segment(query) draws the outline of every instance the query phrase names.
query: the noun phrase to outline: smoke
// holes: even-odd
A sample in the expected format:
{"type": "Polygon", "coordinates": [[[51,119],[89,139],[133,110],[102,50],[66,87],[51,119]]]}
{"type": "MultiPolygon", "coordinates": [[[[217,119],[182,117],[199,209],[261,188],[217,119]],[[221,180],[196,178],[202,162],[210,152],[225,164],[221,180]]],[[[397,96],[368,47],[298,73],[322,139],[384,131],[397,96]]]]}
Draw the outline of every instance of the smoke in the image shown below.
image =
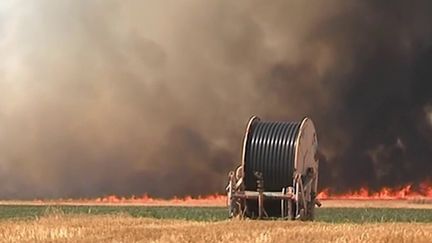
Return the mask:
{"type": "Polygon", "coordinates": [[[149,193],[159,197],[206,194],[223,190],[227,172],[239,163],[242,135],[248,118],[255,113],[264,119],[299,120],[305,115],[311,116],[316,124],[323,156],[320,173],[321,185],[343,190],[364,185],[375,187],[421,181],[429,177],[432,170],[431,81],[432,50],[431,5],[430,1],[394,1],[386,4],[374,1],[271,1],[183,1],[49,0],[31,1],[5,0],[0,2],[0,155],[0,198],[65,197],[88,197],[114,193],[124,195],[149,193]]]}
{"type": "Polygon", "coordinates": [[[426,118],[429,122],[432,127],[432,106],[428,106],[427,108],[426,106],[425,112],[426,118]]]}

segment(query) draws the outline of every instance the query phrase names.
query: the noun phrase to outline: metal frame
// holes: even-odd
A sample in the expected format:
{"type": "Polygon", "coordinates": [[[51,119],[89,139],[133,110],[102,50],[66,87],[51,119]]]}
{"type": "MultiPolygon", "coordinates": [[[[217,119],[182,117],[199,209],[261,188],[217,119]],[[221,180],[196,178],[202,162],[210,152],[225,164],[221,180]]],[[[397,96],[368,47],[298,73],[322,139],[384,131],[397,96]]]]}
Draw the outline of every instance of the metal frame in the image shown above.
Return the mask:
{"type": "Polygon", "coordinates": [[[313,220],[314,216],[314,210],[316,204],[319,208],[321,204],[316,198],[311,189],[317,178],[317,173],[311,168],[306,175],[296,174],[293,180],[293,187],[284,188],[279,192],[266,192],[264,189],[264,181],[260,172],[255,172],[255,176],[257,180],[257,191],[251,191],[241,190],[244,188],[243,181],[243,175],[238,173],[243,170],[240,165],[236,170],[236,172],[232,171],[229,174],[229,181],[226,188],[229,213],[229,218],[245,218],[247,209],[246,204],[246,200],[257,200],[258,204],[258,219],[268,218],[268,214],[265,210],[265,201],[272,200],[281,200],[281,213],[280,218],[291,220],[297,219],[304,220],[313,220]]]}

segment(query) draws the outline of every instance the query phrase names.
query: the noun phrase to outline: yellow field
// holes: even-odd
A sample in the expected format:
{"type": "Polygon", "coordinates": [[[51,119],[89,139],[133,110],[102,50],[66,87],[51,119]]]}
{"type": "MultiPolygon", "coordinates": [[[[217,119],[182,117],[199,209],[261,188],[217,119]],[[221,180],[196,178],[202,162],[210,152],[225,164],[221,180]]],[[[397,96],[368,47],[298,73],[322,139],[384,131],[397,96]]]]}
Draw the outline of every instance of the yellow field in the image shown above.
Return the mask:
{"type": "Polygon", "coordinates": [[[10,220],[0,221],[0,242],[7,242],[138,242],[229,242],[285,242],[289,241],[312,242],[432,242],[432,224],[404,223],[357,224],[340,224],[276,221],[233,221],[211,222],[200,222],[173,220],[163,220],[139,218],[133,218],[127,215],[107,215],[103,216],[65,215],[60,214],[48,216],[35,220],[10,220]]]}

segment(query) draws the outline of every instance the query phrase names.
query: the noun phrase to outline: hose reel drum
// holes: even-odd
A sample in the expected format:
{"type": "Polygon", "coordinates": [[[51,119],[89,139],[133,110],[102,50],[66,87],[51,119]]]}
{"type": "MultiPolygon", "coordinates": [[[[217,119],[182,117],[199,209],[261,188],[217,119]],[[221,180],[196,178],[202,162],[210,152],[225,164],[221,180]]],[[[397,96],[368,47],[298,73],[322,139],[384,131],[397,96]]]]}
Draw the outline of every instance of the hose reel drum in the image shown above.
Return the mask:
{"type": "Polygon", "coordinates": [[[315,128],[311,119],[305,118],[300,122],[285,122],[263,121],[255,116],[249,120],[243,141],[242,162],[235,170],[230,172],[227,189],[229,217],[268,218],[281,218],[290,219],[313,220],[315,205],[322,205],[316,198],[318,181],[318,143],[315,128]]]}

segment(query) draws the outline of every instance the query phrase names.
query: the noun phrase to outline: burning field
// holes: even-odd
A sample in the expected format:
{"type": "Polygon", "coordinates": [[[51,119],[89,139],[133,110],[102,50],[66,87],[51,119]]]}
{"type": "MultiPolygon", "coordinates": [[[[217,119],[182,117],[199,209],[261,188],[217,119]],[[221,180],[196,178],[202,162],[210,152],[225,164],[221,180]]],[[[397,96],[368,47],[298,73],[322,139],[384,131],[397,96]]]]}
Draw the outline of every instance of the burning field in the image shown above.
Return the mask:
{"type": "Polygon", "coordinates": [[[93,199],[68,199],[21,201],[0,201],[0,242],[32,242],[36,241],[65,242],[103,242],[110,241],[133,242],[142,241],[151,242],[284,242],[288,239],[301,242],[429,242],[432,238],[432,197],[424,191],[413,191],[409,185],[402,188],[384,188],[377,192],[371,192],[365,188],[345,194],[331,194],[328,189],[319,194],[323,206],[317,209],[315,222],[293,222],[280,220],[260,221],[227,219],[226,197],[221,195],[213,195],[195,198],[191,197],[167,199],[158,199],[147,196],[126,198],[111,196],[93,199]]]}
{"type": "Polygon", "coordinates": [[[344,193],[335,193],[329,188],[323,190],[317,195],[323,206],[316,209],[315,222],[275,220],[256,221],[252,220],[228,219],[227,196],[218,194],[198,197],[176,197],[169,199],[156,198],[146,195],[142,196],[122,197],[113,195],[90,199],[16,200],[0,201],[0,242],[105,242],[109,241],[132,242],[283,242],[289,240],[301,242],[430,242],[432,238],[432,186],[428,181],[416,185],[412,184],[393,188],[387,187],[377,190],[362,188],[344,193]]]}
{"type": "Polygon", "coordinates": [[[324,205],[317,209],[315,222],[294,222],[277,220],[273,221],[227,220],[226,195],[213,195],[202,197],[190,197],[166,199],[153,198],[147,195],[127,198],[113,195],[94,199],[67,199],[20,201],[0,201],[0,242],[65,242],[105,242],[109,241],[132,242],[144,241],[151,242],[284,242],[288,239],[302,242],[430,242],[432,238],[432,192],[430,184],[424,183],[418,186],[409,185],[397,188],[384,188],[375,192],[365,188],[342,194],[334,194],[328,189],[323,190],[318,196],[324,205]]]}
{"type": "Polygon", "coordinates": [[[423,183],[416,192],[411,185],[399,188],[384,188],[379,191],[373,192],[365,188],[344,194],[333,194],[327,189],[318,194],[323,206],[317,209],[315,222],[293,222],[280,220],[260,221],[227,219],[226,196],[220,195],[212,195],[204,197],[189,197],[168,199],[158,199],[147,196],[126,198],[115,196],[110,196],[92,199],[67,199],[0,202],[0,242],[65,242],[105,242],[109,241],[132,242],[144,241],[151,242],[284,242],[288,239],[301,242],[430,242],[432,238],[432,204],[431,187],[423,183]]]}
{"type": "MultiPolygon", "coordinates": [[[[432,185],[428,180],[418,185],[412,185],[412,184],[394,188],[384,187],[379,190],[372,190],[364,187],[359,189],[343,193],[335,193],[329,188],[324,189],[318,194],[317,198],[324,202],[324,206],[329,207],[381,207],[385,208],[400,207],[432,207],[432,185]]],[[[146,194],[141,196],[124,197],[113,195],[95,198],[70,199],[55,199],[15,200],[10,200],[0,201],[0,205],[35,205],[46,206],[65,205],[110,206],[171,206],[194,207],[225,207],[227,203],[227,199],[226,195],[218,194],[194,197],[190,196],[182,197],[176,197],[169,199],[155,198],[146,194]]]]}
{"type": "Polygon", "coordinates": [[[432,0],[403,1],[347,0],[312,1],[294,0],[223,0],[213,1],[191,0],[102,1],[84,0],[39,0],[35,1],[0,0],[0,242],[104,242],[108,241],[199,242],[285,242],[289,240],[313,242],[432,242],[432,27],[432,0]],[[279,220],[237,220],[244,217],[275,219],[274,215],[280,215],[279,220]],[[300,221],[313,218],[313,209],[319,202],[314,222],[300,221]],[[253,116],[244,134],[245,118],[253,116]],[[265,212],[264,199],[272,201],[265,212]],[[281,219],[302,219],[290,222],[281,219]]]}

